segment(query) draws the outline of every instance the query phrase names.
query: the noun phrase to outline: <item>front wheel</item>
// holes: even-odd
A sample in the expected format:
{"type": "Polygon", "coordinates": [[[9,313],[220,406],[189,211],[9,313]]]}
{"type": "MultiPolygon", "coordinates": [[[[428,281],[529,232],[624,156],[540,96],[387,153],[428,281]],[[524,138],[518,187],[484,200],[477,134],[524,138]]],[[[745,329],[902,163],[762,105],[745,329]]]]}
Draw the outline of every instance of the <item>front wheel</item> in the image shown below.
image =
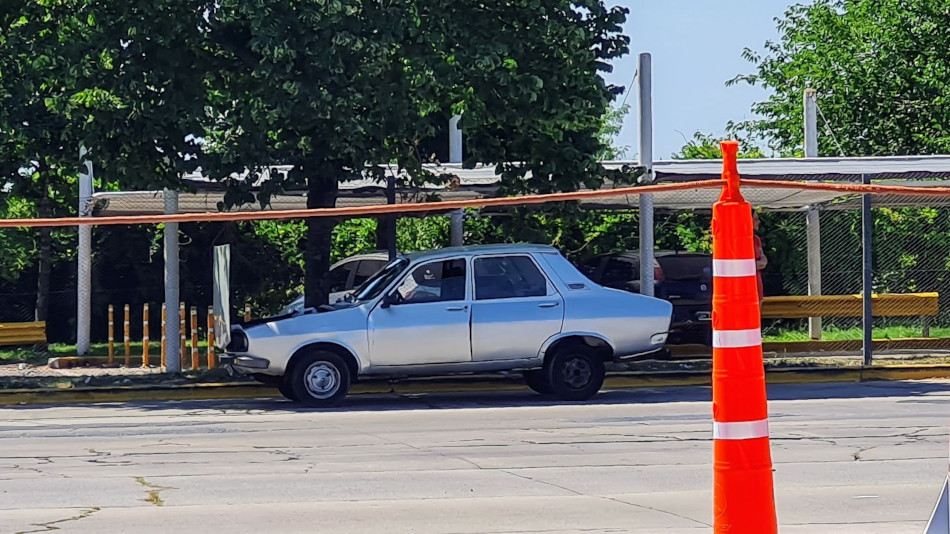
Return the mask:
{"type": "Polygon", "coordinates": [[[330,407],[338,405],[343,400],[347,393],[351,382],[351,374],[349,368],[341,357],[331,352],[323,351],[315,351],[304,355],[296,362],[288,376],[288,383],[297,401],[306,405],[314,407],[330,407]]]}
{"type": "Polygon", "coordinates": [[[603,384],[605,376],[605,366],[603,361],[593,349],[584,344],[578,343],[561,347],[557,351],[545,365],[544,373],[553,395],[562,400],[573,401],[581,401],[590,399],[599,391],[603,384]]]}
{"type": "Polygon", "coordinates": [[[277,383],[277,387],[282,396],[283,396],[289,400],[294,401],[298,400],[294,391],[292,385],[287,378],[281,376],[281,380],[277,383]]]}
{"type": "Polygon", "coordinates": [[[543,370],[531,370],[523,372],[523,376],[526,384],[532,390],[542,395],[548,395],[552,394],[552,389],[547,379],[543,370]]]}

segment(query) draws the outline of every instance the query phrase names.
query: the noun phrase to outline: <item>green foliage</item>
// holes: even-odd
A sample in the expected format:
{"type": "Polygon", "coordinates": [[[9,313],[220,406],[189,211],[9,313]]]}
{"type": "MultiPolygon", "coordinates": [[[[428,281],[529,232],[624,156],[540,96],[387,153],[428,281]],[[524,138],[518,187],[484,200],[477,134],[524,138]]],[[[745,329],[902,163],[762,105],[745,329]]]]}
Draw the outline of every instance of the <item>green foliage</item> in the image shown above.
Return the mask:
{"type": "Polygon", "coordinates": [[[768,138],[775,149],[785,155],[803,148],[802,116],[803,92],[806,88],[816,88],[819,107],[827,123],[820,116],[819,155],[865,156],[946,153],[950,150],[950,75],[950,36],[945,30],[948,6],[944,0],[819,0],[813,3],[792,5],[778,22],[779,40],[765,43],[765,55],[747,49],[743,56],[755,65],[755,73],[736,77],[733,82],[745,82],[768,89],[772,96],[752,107],[763,118],[746,124],[752,131],[768,138]]]}
{"type": "Polygon", "coordinates": [[[616,145],[617,138],[621,132],[624,120],[630,109],[629,104],[623,104],[619,107],[615,108],[611,107],[602,118],[602,123],[598,135],[600,143],[604,147],[597,155],[598,159],[603,160],[620,160],[626,158],[631,147],[625,145],[621,146],[616,145]]]}
{"type": "Polygon", "coordinates": [[[727,127],[727,136],[719,137],[700,132],[695,132],[692,139],[688,140],[684,146],[677,152],[672,155],[673,159],[721,159],[722,155],[720,143],[725,140],[734,140],[739,141],[739,158],[766,158],[764,151],[756,144],[755,140],[744,134],[734,125],[730,123],[727,127]]]}

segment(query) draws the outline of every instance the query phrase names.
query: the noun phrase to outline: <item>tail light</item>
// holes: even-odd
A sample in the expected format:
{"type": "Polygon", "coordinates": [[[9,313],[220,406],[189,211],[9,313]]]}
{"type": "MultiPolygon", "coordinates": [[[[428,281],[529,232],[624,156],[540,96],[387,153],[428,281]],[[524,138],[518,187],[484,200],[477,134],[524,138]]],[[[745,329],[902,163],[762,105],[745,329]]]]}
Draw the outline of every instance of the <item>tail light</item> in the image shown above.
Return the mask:
{"type": "Polygon", "coordinates": [[[664,281],[664,275],[663,270],[658,262],[654,261],[654,281],[657,283],[664,281]]]}

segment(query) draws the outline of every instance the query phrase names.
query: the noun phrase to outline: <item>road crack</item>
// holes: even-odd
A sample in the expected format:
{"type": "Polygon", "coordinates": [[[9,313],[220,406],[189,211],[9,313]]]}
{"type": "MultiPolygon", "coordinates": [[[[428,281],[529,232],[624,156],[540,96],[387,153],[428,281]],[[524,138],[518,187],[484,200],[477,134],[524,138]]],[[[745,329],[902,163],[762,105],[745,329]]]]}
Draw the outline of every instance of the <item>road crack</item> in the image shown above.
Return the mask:
{"type": "Polygon", "coordinates": [[[147,489],[146,496],[144,501],[159,507],[164,506],[164,501],[161,497],[161,492],[167,490],[178,489],[173,487],[159,486],[148,481],[143,477],[136,477],[135,481],[147,489]]]}
{"type": "Polygon", "coordinates": [[[625,501],[605,495],[591,495],[583,493],[568,487],[520,474],[504,469],[500,469],[500,471],[529,481],[539,483],[566,491],[577,496],[583,496],[592,497],[636,508],[649,510],[669,515],[695,523],[708,527],[713,526],[707,523],[673,512],[648,506],[625,501]]]}
{"type": "Polygon", "coordinates": [[[41,530],[20,531],[15,534],[28,534],[44,532],[48,532],[61,529],[56,524],[73,521],[77,521],[88,517],[101,510],[99,507],[92,507],[83,510],[77,515],[68,518],[56,520],[44,523],[35,523],[31,525],[34,526],[41,527],[41,530]]]}

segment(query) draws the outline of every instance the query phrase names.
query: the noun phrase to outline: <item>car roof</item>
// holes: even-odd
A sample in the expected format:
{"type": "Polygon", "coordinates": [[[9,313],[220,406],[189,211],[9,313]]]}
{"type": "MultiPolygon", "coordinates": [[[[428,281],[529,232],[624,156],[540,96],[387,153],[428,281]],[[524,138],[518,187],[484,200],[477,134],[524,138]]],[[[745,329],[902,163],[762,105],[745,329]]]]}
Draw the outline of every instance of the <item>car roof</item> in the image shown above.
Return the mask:
{"type": "Polygon", "coordinates": [[[462,255],[467,256],[490,254],[535,253],[558,253],[557,249],[549,245],[527,244],[491,244],[487,245],[481,245],[453,247],[417,252],[404,255],[411,260],[433,259],[436,258],[462,255]]]}
{"type": "Polygon", "coordinates": [[[389,257],[387,252],[374,252],[368,253],[359,254],[347,257],[338,261],[331,266],[331,269],[346,263],[362,260],[381,260],[385,262],[388,262],[389,257]]]}

